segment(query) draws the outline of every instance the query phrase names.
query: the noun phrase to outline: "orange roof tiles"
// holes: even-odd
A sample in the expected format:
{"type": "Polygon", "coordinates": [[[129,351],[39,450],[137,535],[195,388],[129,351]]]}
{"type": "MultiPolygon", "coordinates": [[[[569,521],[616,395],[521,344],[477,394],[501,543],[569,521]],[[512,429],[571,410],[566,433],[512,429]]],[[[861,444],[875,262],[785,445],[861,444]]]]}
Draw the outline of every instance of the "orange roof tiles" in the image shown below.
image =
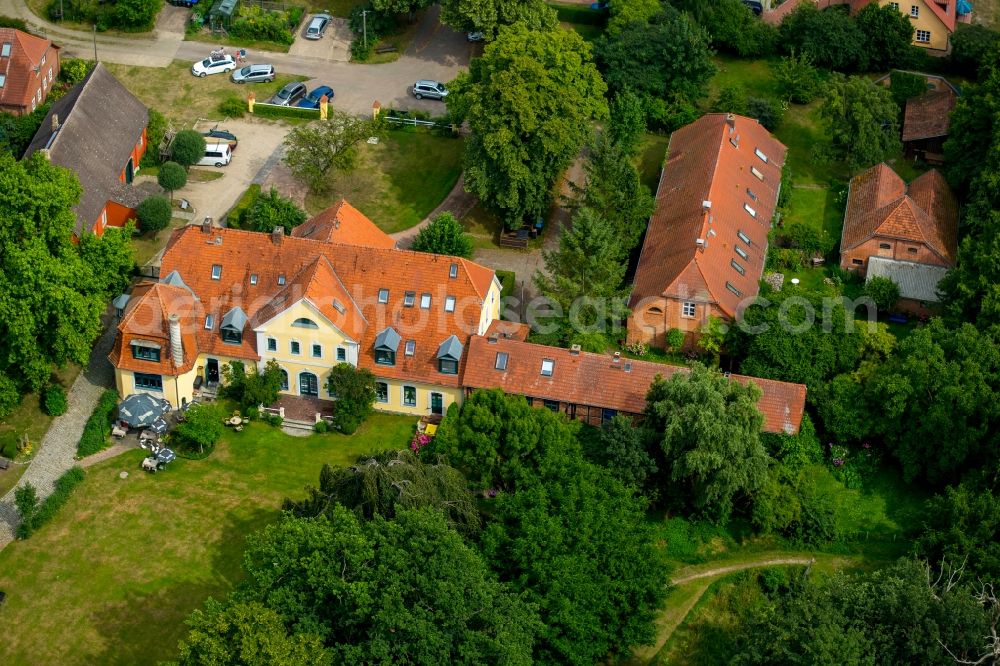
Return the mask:
{"type": "Polygon", "coordinates": [[[957,104],[957,96],[949,87],[944,90],[931,91],[917,97],[909,99],[906,103],[902,133],[902,142],[947,136],[949,129],[949,120],[951,112],[957,104]]]}
{"type": "Polygon", "coordinates": [[[857,175],[851,182],[844,223],[841,246],[841,252],[854,248],[872,238],[883,237],[923,243],[948,264],[954,265],[957,253],[958,209],[957,202],[943,176],[936,169],[926,172],[907,185],[886,163],[881,163],[857,175]]]}
{"type": "Polygon", "coordinates": [[[174,231],[161,261],[161,276],[176,271],[200,300],[197,320],[190,319],[200,352],[257,360],[256,337],[250,332],[282,309],[306,297],[339,328],[360,343],[359,366],[372,370],[377,376],[458,386],[460,375],[439,374],[436,356],[439,345],[453,333],[463,345],[478,328],[483,302],[493,278],[493,272],[465,259],[389,248],[379,248],[236,230],[190,226],[174,231]],[[379,332],[391,325],[403,339],[393,367],[374,364],[374,339],[379,332]],[[218,329],[223,316],[234,307],[241,307],[249,318],[241,346],[222,342],[218,329]],[[413,339],[416,348],[413,356],[405,356],[402,344],[413,339]],[[206,330],[202,324],[207,313],[214,316],[213,330],[206,330]],[[444,311],[448,296],[456,298],[454,312],[444,311]],[[380,289],[387,289],[386,303],[378,303],[380,289]],[[403,305],[408,291],[413,293],[413,306],[403,305]],[[336,297],[346,310],[341,314],[332,303],[336,297]],[[213,265],[219,265],[220,279],[212,279],[213,265]],[[430,297],[429,308],[421,307],[424,294],[430,297]]]}
{"type": "MultiPolygon", "coordinates": [[[[635,414],[643,413],[649,387],[657,375],[667,378],[676,373],[690,372],[687,368],[657,363],[620,358],[617,362],[609,355],[579,352],[509,339],[492,339],[474,335],[470,341],[463,383],[467,388],[499,388],[508,393],[610,409],[635,414]],[[540,371],[543,359],[553,360],[552,376],[543,376],[540,371]],[[497,352],[507,353],[506,370],[496,369],[497,352]]],[[[758,406],[764,417],[764,431],[793,434],[799,430],[805,403],[806,389],[805,385],[734,375],[730,379],[744,384],[753,382],[763,391],[758,406]]]]}
{"type": "Polygon", "coordinates": [[[306,238],[328,242],[380,248],[395,248],[395,241],[381,230],[368,218],[344,199],[337,204],[323,211],[292,230],[291,235],[295,237],[306,238]]]}
{"type": "Polygon", "coordinates": [[[4,75],[5,79],[0,90],[0,106],[21,108],[30,113],[32,100],[37,90],[41,89],[44,97],[48,91],[42,84],[42,78],[47,72],[41,71],[42,59],[52,50],[57,49],[50,40],[39,37],[11,28],[0,28],[0,43],[12,45],[9,57],[0,57],[0,74],[4,75]]]}
{"type": "Polygon", "coordinates": [[[650,220],[638,265],[630,303],[633,307],[643,299],[662,296],[714,303],[727,315],[734,316],[741,301],[756,295],[765,263],[768,234],[778,195],[786,148],[753,119],[725,114],[708,114],[672,134],[656,195],[656,208],[650,220]],[[735,261],[744,270],[742,275],[731,263],[735,261]],[[726,285],[732,285],[740,294],[733,293],[726,285]],[[747,258],[736,253],[737,246],[747,258]]]}
{"type": "Polygon", "coordinates": [[[197,357],[198,347],[195,332],[198,322],[202,317],[201,305],[189,291],[183,288],[160,283],[142,283],[134,288],[118,328],[119,333],[115,340],[109,359],[116,367],[137,372],[161,374],[179,374],[192,368],[197,357]],[[171,356],[168,320],[171,314],[177,314],[180,320],[184,363],[179,366],[174,364],[171,356]],[[160,361],[153,361],[134,358],[130,347],[134,341],[158,344],[160,348],[160,361]]]}

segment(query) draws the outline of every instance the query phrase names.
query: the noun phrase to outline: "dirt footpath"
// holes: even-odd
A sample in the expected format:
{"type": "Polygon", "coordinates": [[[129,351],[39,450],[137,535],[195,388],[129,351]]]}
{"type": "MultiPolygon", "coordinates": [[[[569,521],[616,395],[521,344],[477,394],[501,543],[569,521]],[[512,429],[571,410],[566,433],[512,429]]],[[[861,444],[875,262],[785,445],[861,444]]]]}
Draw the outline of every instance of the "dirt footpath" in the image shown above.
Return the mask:
{"type": "Polygon", "coordinates": [[[280,122],[249,119],[229,120],[219,125],[220,129],[228,130],[237,136],[239,143],[230,164],[224,167],[196,167],[202,170],[220,172],[224,174],[222,178],[208,182],[190,183],[174,194],[175,198],[185,197],[195,208],[197,214],[194,222],[200,222],[205,216],[212,217],[217,224],[223,215],[232,207],[252,182],[262,182],[270,170],[280,159],[280,149],[285,136],[290,130],[290,126],[280,122]]]}

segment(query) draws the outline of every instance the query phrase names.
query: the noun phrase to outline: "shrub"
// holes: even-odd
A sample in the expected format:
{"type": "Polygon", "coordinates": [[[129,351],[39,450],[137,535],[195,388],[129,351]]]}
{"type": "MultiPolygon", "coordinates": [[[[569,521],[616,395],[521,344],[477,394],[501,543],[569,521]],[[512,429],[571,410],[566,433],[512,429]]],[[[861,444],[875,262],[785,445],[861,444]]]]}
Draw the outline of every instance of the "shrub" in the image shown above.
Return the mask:
{"type": "Polygon", "coordinates": [[[118,393],[113,390],[107,390],[101,396],[86,424],[82,435],[77,447],[77,456],[81,458],[95,453],[107,447],[109,443],[111,424],[117,412],[118,402],[118,393]]]}
{"type": "Polygon", "coordinates": [[[234,206],[228,212],[225,217],[227,226],[237,228],[241,228],[247,211],[261,193],[261,185],[255,183],[250,185],[234,206]]]}
{"type": "Polygon", "coordinates": [[[819,71],[813,64],[812,58],[804,54],[796,55],[794,50],[787,56],[782,58],[778,64],[774,66],[774,75],[780,89],[789,101],[799,104],[809,104],[819,93],[821,80],[819,71]]]}
{"type": "Polygon", "coordinates": [[[468,258],[472,256],[472,241],[456,218],[449,212],[443,212],[438,215],[425,227],[418,232],[411,249],[418,252],[434,253],[468,258]]]}
{"type": "Polygon", "coordinates": [[[951,37],[950,41],[952,48],[950,58],[954,71],[972,77],[985,63],[989,62],[988,54],[1000,41],[1000,33],[983,25],[975,24],[959,24],[951,37]]]}
{"type": "Polygon", "coordinates": [[[39,502],[36,489],[31,483],[25,483],[17,488],[14,494],[15,502],[14,502],[21,520],[21,523],[17,531],[17,536],[22,539],[26,539],[32,533],[34,525],[34,519],[38,509],[39,502]]]}
{"type": "Polygon", "coordinates": [[[233,118],[240,118],[244,116],[248,109],[247,102],[237,96],[229,96],[219,104],[218,111],[224,115],[233,118]]]}
{"type": "Polygon", "coordinates": [[[241,217],[240,222],[241,228],[254,231],[269,233],[276,227],[283,227],[286,233],[290,233],[293,228],[305,222],[307,215],[292,201],[280,195],[276,189],[272,187],[267,193],[260,193],[241,217]]]}
{"type": "Polygon", "coordinates": [[[196,163],[204,157],[206,143],[204,137],[199,133],[193,130],[180,130],[175,136],[171,145],[171,159],[183,166],[188,167],[196,163]]]}
{"type": "Polygon", "coordinates": [[[170,193],[171,199],[174,191],[183,188],[187,182],[187,171],[179,163],[172,161],[168,161],[161,165],[157,177],[157,181],[159,185],[170,193]]]}
{"type": "Polygon", "coordinates": [[[4,374],[0,372],[0,419],[6,418],[21,402],[21,394],[16,385],[11,379],[4,374]]]}
{"type": "Polygon", "coordinates": [[[94,66],[95,62],[77,58],[68,58],[61,61],[60,66],[60,73],[59,77],[69,85],[75,85],[84,79],[94,66]]]}
{"type": "Polygon", "coordinates": [[[0,16],[0,27],[17,29],[23,32],[29,32],[26,22],[22,19],[5,16],[0,16]]]}
{"type": "Polygon", "coordinates": [[[141,231],[150,233],[154,236],[160,231],[168,226],[172,217],[172,210],[170,201],[164,196],[151,196],[140,203],[136,210],[136,215],[141,231]]]}
{"type": "Polygon", "coordinates": [[[294,36],[289,26],[290,21],[289,12],[268,11],[257,6],[244,4],[240,6],[238,18],[232,22],[229,31],[234,38],[244,40],[259,40],[270,41],[284,45],[289,45],[294,41],[294,36]]]}
{"type": "Polygon", "coordinates": [[[888,311],[894,308],[900,297],[900,292],[899,287],[891,278],[880,276],[871,276],[867,281],[862,292],[874,302],[878,311],[888,311]]]}
{"type": "Polygon", "coordinates": [[[279,415],[268,415],[266,421],[267,419],[268,424],[274,427],[280,427],[283,423],[283,418],[279,415]]]}
{"type": "Polygon", "coordinates": [[[328,432],[329,428],[329,424],[324,420],[322,420],[314,424],[314,431],[318,434],[323,434],[328,432]]]}
{"type": "Polygon", "coordinates": [[[686,337],[684,332],[677,328],[672,328],[667,331],[665,338],[667,347],[672,351],[677,351],[681,349],[684,343],[686,337]]]}
{"type": "Polygon", "coordinates": [[[164,115],[154,109],[149,109],[148,115],[147,134],[147,144],[148,148],[140,161],[141,166],[154,166],[160,163],[159,149],[167,129],[168,123],[164,115]]]}
{"type": "Polygon", "coordinates": [[[73,491],[85,478],[86,474],[84,470],[78,466],[73,466],[56,481],[54,492],[43,501],[34,516],[32,523],[32,530],[36,530],[53,519],[59,510],[69,499],[73,491]]]}
{"type": "Polygon", "coordinates": [[[376,396],[375,377],[369,370],[355,367],[348,363],[340,363],[331,370],[328,386],[331,394],[336,396],[335,410],[333,426],[345,434],[352,434],[372,412],[376,396]]]}
{"type": "Polygon", "coordinates": [[[260,417],[260,410],[256,407],[248,407],[243,409],[243,416],[248,420],[258,420],[260,417]]]}
{"type": "Polygon", "coordinates": [[[720,89],[718,96],[712,105],[712,110],[716,112],[732,113],[742,115],[747,114],[747,98],[746,91],[740,84],[733,84],[720,89]]]}
{"type": "Polygon", "coordinates": [[[746,97],[746,116],[757,119],[764,128],[770,131],[775,131],[780,124],[783,118],[783,111],[781,107],[770,100],[765,98],[746,97]]]}
{"type": "Polygon", "coordinates": [[[222,370],[225,381],[222,390],[223,395],[238,402],[244,409],[255,408],[260,405],[269,405],[277,400],[281,384],[281,368],[273,359],[266,363],[263,372],[258,371],[255,365],[251,365],[249,372],[241,361],[234,361],[223,366],[222,370]]]}
{"type": "Polygon", "coordinates": [[[185,421],[177,426],[171,436],[171,441],[176,445],[179,454],[190,459],[201,459],[210,455],[225,429],[224,422],[226,415],[218,405],[210,404],[200,404],[192,407],[188,410],[185,421]]]}
{"type": "Polygon", "coordinates": [[[59,384],[54,384],[49,386],[44,390],[43,399],[44,412],[51,416],[59,416],[65,413],[68,408],[67,399],[65,391],[59,384]]]}

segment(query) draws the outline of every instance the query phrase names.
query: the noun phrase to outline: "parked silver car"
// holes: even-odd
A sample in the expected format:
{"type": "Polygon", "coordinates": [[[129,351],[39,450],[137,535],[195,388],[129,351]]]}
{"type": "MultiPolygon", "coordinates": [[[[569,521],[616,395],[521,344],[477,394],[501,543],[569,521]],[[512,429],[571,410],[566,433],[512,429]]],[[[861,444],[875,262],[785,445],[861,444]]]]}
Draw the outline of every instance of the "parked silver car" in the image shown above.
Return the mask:
{"type": "Polygon", "coordinates": [[[269,103],[281,106],[293,106],[306,95],[307,90],[305,85],[301,82],[289,82],[269,100],[269,103]]]}
{"type": "Polygon", "coordinates": [[[239,84],[261,82],[270,82],[274,80],[275,76],[275,71],[273,65],[267,64],[255,64],[248,65],[232,72],[231,77],[232,81],[239,84]]]}
{"type": "Polygon", "coordinates": [[[321,13],[313,16],[305,32],[305,39],[318,40],[322,38],[332,18],[331,14],[321,13]]]}
{"type": "Polygon", "coordinates": [[[414,97],[417,99],[427,98],[432,99],[442,100],[448,95],[448,91],[443,84],[437,81],[429,80],[418,80],[413,85],[411,91],[414,97]]]}

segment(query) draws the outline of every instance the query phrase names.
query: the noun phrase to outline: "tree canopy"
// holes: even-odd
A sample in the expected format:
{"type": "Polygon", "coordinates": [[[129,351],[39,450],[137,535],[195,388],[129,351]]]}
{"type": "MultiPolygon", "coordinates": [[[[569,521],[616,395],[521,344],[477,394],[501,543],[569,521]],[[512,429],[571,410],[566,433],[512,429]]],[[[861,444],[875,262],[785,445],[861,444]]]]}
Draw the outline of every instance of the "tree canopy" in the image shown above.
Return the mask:
{"type": "Polygon", "coordinates": [[[761,393],[758,387],[729,381],[718,372],[696,364],[689,373],[675,373],[666,381],[659,376],[648,390],[645,425],[660,445],[660,466],[665,481],[664,493],[676,503],[711,517],[724,520],[729,516],[738,497],[750,494],[764,483],[767,475],[768,457],[759,437],[764,420],[756,405],[761,393]]]}
{"type": "Polygon", "coordinates": [[[240,224],[243,228],[260,232],[270,233],[277,227],[282,227],[286,233],[290,233],[292,229],[306,221],[307,217],[306,213],[291,200],[283,196],[272,186],[267,193],[261,192],[246,211],[240,220],[240,224]]]}
{"type": "Polygon", "coordinates": [[[888,4],[868,3],[855,17],[856,25],[864,36],[864,42],[866,57],[864,61],[868,68],[875,71],[882,71],[890,69],[911,66],[916,57],[914,49],[918,48],[911,44],[914,32],[913,20],[898,8],[888,4]]]}
{"type": "Polygon", "coordinates": [[[39,153],[21,162],[6,154],[0,157],[0,207],[4,212],[0,225],[0,272],[4,284],[0,297],[0,376],[6,376],[22,389],[38,389],[47,382],[54,366],[61,367],[70,362],[85,365],[93,343],[100,331],[100,318],[108,297],[119,292],[128,279],[133,262],[130,244],[131,227],[122,230],[110,229],[100,239],[84,233],[78,246],[72,241],[77,219],[72,208],[77,202],[81,191],[76,177],[70,171],[51,164],[39,153]]]}
{"type": "Polygon", "coordinates": [[[518,227],[527,215],[540,215],[548,206],[555,180],[576,156],[590,135],[589,121],[606,118],[605,86],[590,58],[590,48],[576,32],[564,30],[534,31],[521,24],[501,29],[497,40],[486,46],[483,57],[472,60],[469,72],[462,72],[453,83],[447,101],[449,111],[469,123],[472,133],[467,141],[464,162],[466,188],[477,195],[486,207],[501,216],[509,227],[518,227]]]}
{"type": "Polygon", "coordinates": [[[675,4],[678,8],[691,13],[699,25],[707,31],[715,48],[743,57],[760,57],[772,53],[778,36],[775,28],[755,16],[748,7],[739,0],[714,0],[707,2],[700,0],[675,0],[675,4]]]}
{"type": "Polygon", "coordinates": [[[414,240],[412,249],[419,252],[434,253],[460,257],[471,258],[473,250],[471,239],[465,232],[461,224],[451,213],[446,211],[441,213],[431,220],[429,224],[420,230],[414,240]]]}
{"type": "Polygon", "coordinates": [[[204,158],[206,146],[205,138],[198,132],[194,130],[187,129],[178,131],[170,145],[171,155],[171,160],[187,168],[204,158]]]}
{"type": "Polygon", "coordinates": [[[187,182],[187,173],[183,166],[176,162],[172,161],[167,161],[162,164],[157,175],[157,181],[159,185],[170,193],[171,198],[174,191],[183,188],[187,182]]]}
{"type": "Polygon", "coordinates": [[[820,109],[820,116],[832,141],[836,156],[845,158],[855,168],[871,166],[900,151],[899,126],[900,111],[887,87],[877,85],[867,78],[858,76],[846,77],[835,74],[828,83],[824,92],[824,101],[820,109]]]}
{"type": "Polygon", "coordinates": [[[335,396],[334,427],[346,434],[352,434],[372,414],[376,395],[375,378],[371,371],[365,368],[358,368],[349,363],[343,362],[332,367],[328,381],[328,388],[331,395],[335,396]]]}
{"type": "Polygon", "coordinates": [[[556,12],[542,0],[441,0],[441,22],[463,32],[480,31],[488,41],[496,38],[501,27],[519,22],[532,31],[549,31],[555,28],[557,23],[556,12]]]}
{"type": "Polygon", "coordinates": [[[155,236],[158,232],[168,227],[172,217],[172,205],[168,198],[161,196],[150,196],[141,202],[136,209],[136,216],[143,232],[150,233],[155,236]]]}
{"type": "Polygon", "coordinates": [[[815,65],[821,68],[845,72],[863,69],[866,63],[866,51],[865,34],[842,8],[837,7],[821,11],[812,3],[802,3],[783,20],[779,29],[779,43],[788,51],[794,51],[811,58],[815,65]]]}
{"type": "Polygon", "coordinates": [[[331,185],[331,178],[336,171],[350,172],[355,168],[357,160],[357,146],[370,137],[379,135],[381,128],[380,122],[331,108],[327,120],[314,122],[294,128],[286,137],[284,143],[286,150],[284,160],[295,177],[307,184],[315,192],[325,192],[331,185]]]}

